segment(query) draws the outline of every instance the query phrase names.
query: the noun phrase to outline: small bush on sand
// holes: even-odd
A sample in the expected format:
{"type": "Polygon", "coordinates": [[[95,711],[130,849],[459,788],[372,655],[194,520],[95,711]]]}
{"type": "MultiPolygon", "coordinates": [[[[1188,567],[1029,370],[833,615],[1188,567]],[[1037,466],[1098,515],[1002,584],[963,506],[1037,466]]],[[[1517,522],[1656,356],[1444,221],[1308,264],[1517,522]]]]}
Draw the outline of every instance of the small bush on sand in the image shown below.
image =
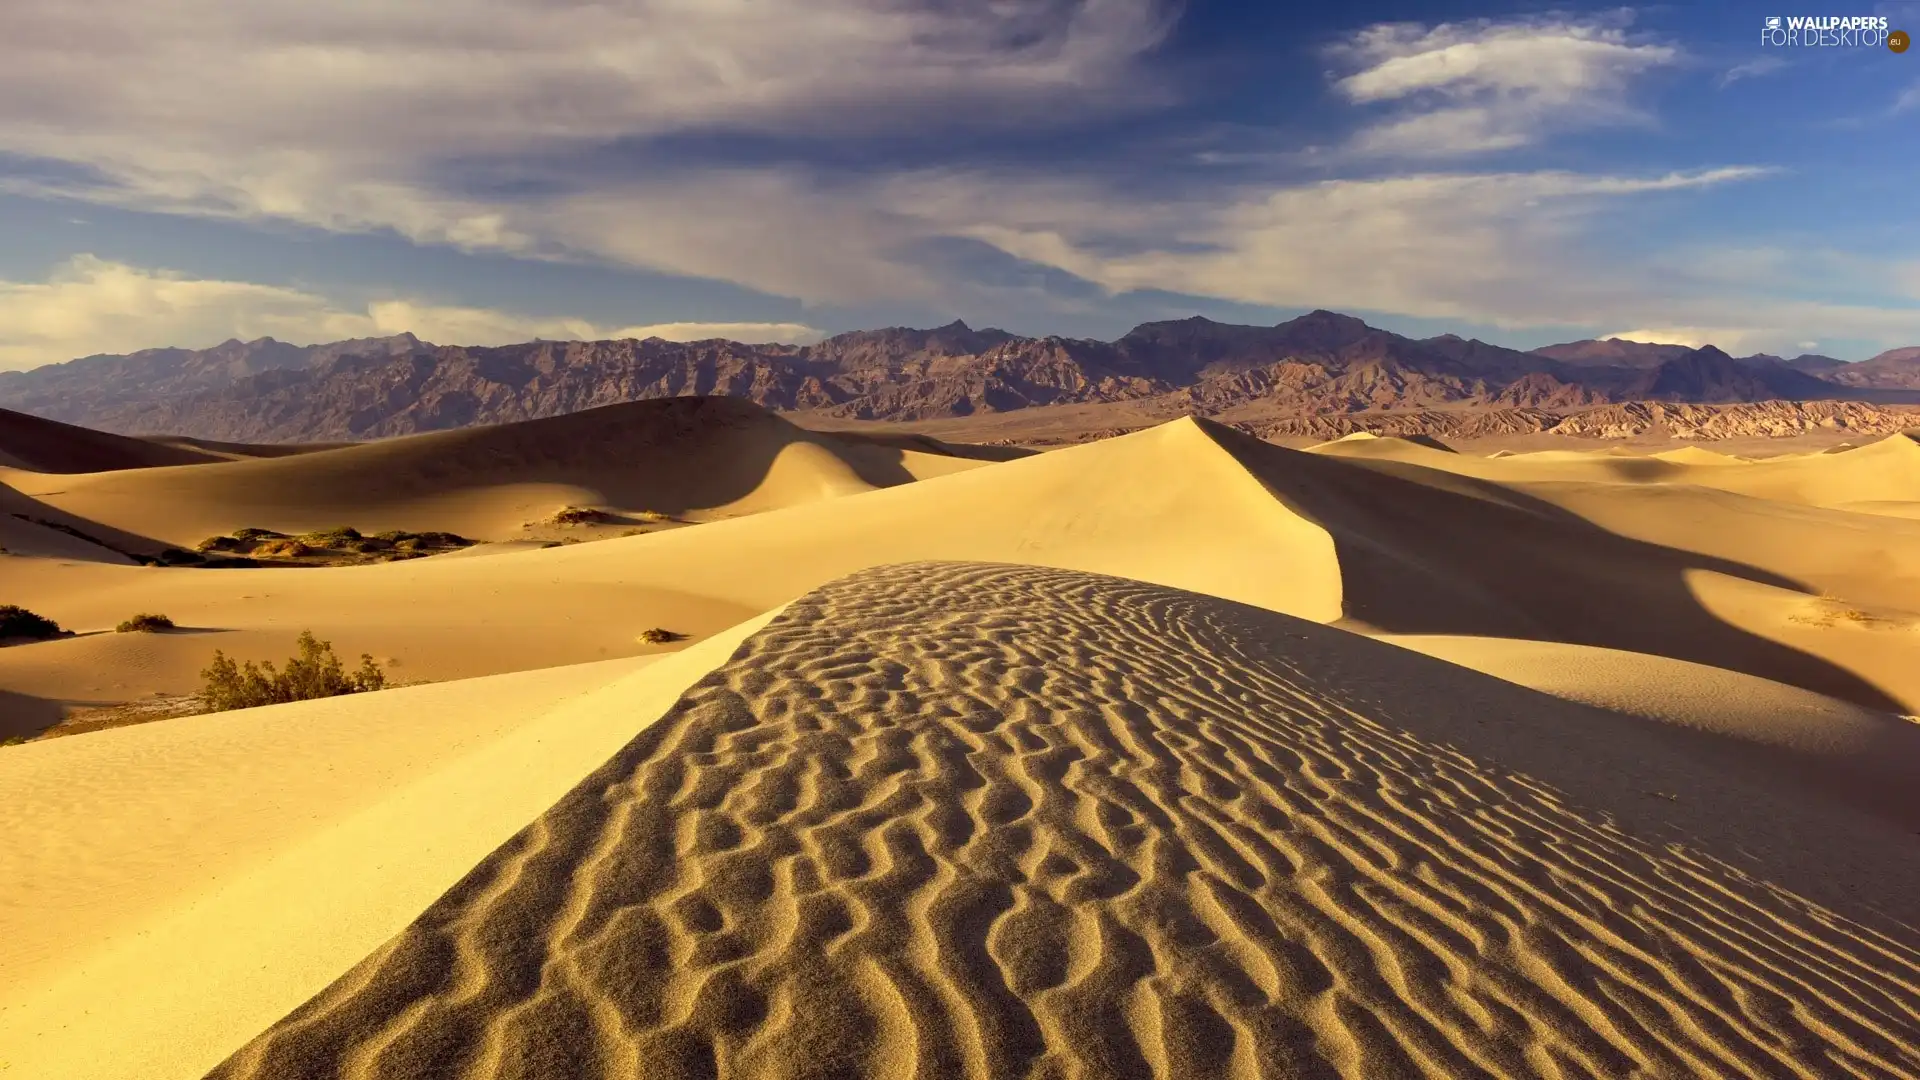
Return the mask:
{"type": "Polygon", "coordinates": [[[64,636],[64,632],[56,622],[18,606],[9,604],[0,606],[0,639],[45,640],[64,636]]]}
{"type": "Polygon", "coordinates": [[[573,506],[566,506],[555,512],[547,523],[560,526],[568,526],[600,523],[606,521],[609,516],[602,511],[592,508],[573,506]]]}
{"type": "Polygon", "coordinates": [[[314,549],[300,539],[282,539],[268,540],[258,545],[253,551],[254,555],[264,557],[299,557],[312,554],[314,549]]]}
{"type": "Polygon", "coordinates": [[[649,523],[662,523],[674,520],[671,514],[650,510],[643,510],[635,513],[633,517],[642,522],[649,523]]]}
{"type": "Polygon", "coordinates": [[[302,534],[297,538],[312,547],[325,548],[339,548],[361,539],[361,534],[354,528],[347,526],[341,526],[302,534]]]}
{"type": "Polygon", "coordinates": [[[273,530],[253,527],[246,527],[234,530],[231,535],[234,539],[245,542],[264,540],[287,539],[287,534],[273,530]]]}
{"type": "Polygon", "coordinates": [[[214,712],[379,690],[386,686],[386,676],[369,654],[363,654],[360,667],[349,674],[328,642],[316,640],[310,631],[303,631],[297,643],[299,654],[287,661],[282,671],[271,662],[237,664],[218,650],[211,665],[202,672],[203,685],[200,694],[207,711],[214,712]]]}
{"type": "Polygon", "coordinates": [[[141,613],[119,623],[116,627],[116,632],[125,633],[133,632],[148,633],[157,633],[176,628],[174,622],[165,614],[141,613]]]}
{"type": "Polygon", "coordinates": [[[656,627],[642,632],[638,637],[639,641],[649,644],[660,644],[684,640],[688,635],[656,627]]]}

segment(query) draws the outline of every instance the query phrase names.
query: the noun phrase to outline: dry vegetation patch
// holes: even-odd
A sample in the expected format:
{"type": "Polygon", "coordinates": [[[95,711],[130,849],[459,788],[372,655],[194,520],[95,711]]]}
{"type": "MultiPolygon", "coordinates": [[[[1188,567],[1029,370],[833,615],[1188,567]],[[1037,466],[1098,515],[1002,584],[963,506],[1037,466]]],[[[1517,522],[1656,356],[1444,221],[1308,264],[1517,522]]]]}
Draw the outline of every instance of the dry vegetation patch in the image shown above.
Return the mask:
{"type": "Polygon", "coordinates": [[[64,630],[54,621],[17,605],[0,605],[0,642],[26,642],[48,640],[62,637],[73,636],[72,632],[64,630]]]}
{"type": "Polygon", "coordinates": [[[297,643],[298,653],[279,669],[271,662],[237,664],[221,651],[216,651],[212,664],[202,672],[203,685],[199,696],[207,712],[216,712],[380,690],[386,686],[386,676],[369,653],[362,656],[360,668],[348,673],[329,642],[317,640],[310,631],[303,631],[297,643]]]}
{"type": "Polygon", "coordinates": [[[175,629],[176,625],[167,615],[152,613],[139,613],[123,621],[116,626],[116,632],[123,633],[137,632],[142,633],[157,633],[175,629]]]}
{"type": "Polygon", "coordinates": [[[449,532],[392,530],[366,536],[348,525],[294,535],[253,527],[238,529],[228,535],[208,538],[197,545],[203,565],[289,566],[353,565],[418,558],[475,545],[476,541],[449,532]]]}
{"type": "Polygon", "coordinates": [[[1912,628],[1911,621],[1873,613],[1839,597],[1823,595],[1813,601],[1812,610],[1787,616],[1789,620],[1800,624],[1821,627],[1850,626],[1863,629],[1880,630],[1912,628]]]}

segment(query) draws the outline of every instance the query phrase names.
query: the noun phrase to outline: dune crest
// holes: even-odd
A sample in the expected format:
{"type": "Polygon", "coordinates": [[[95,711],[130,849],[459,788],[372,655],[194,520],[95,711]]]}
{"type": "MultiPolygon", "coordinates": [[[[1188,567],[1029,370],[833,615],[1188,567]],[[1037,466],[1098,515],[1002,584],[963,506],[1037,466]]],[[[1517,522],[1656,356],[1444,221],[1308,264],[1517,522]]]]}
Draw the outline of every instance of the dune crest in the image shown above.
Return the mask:
{"type": "Polygon", "coordinates": [[[1337,630],[1215,599],[1131,581],[1032,567],[912,564],[859,573],[798,600],[602,767],[461,881],[398,937],[214,1071],[217,1080],[317,1078],[1307,1076],[1311,1077],[1905,1075],[1920,1073],[1920,956],[1908,838],[1811,796],[1790,799],[1719,769],[1643,729],[1592,725],[1600,714],[1337,630]],[[1832,836],[1817,857],[1794,846],[1808,835],[1832,836]]]}
{"type": "Polygon", "coordinates": [[[809,432],[740,398],[700,397],[631,402],[537,420],[403,437],[271,457],[215,457],[211,452],[173,449],[126,438],[121,441],[175,454],[200,453],[191,466],[129,468],[53,478],[27,473],[0,473],[0,478],[66,512],[168,544],[186,547],[245,525],[297,532],[349,524],[371,533],[390,528],[450,531],[486,539],[512,539],[525,521],[573,503],[659,511],[717,510],[743,514],[865,491],[980,466],[982,461],[944,452],[940,444],[903,448],[809,432]]]}

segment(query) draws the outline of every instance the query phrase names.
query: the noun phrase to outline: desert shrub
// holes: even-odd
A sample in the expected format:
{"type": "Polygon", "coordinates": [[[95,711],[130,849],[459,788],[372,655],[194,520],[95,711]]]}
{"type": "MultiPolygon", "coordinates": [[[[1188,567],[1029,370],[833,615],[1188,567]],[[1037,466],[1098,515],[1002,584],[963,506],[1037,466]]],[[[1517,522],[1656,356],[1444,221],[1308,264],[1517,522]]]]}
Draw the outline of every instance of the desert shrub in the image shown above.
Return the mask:
{"type": "Polygon", "coordinates": [[[196,550],[202,553],[223,552],[238,552],[247,550],[248,542],[232,536],[215,536],[202,541],[196,545],[196,550]]]}
{"type": "Polygon", "coordinates": [[[0,639],[45,640],[63,636],[64,632],[56,622],[18,606],[9,604],[0,606],[0,639]]]}
{"type": "Polygon", "coordinates": [[[286,661],[284,669],[279,669],[271,662],[237,664],[218,650],[210,666],[201,673],[203,684],[200,695],[208,711],[221,711],[378,690],[386,686],[385,674],[368,654],[363,654],[359,668],[349,674],[329,642],[317,640],[310,631],[303,631],[297,643],[298,655],[286,661]]]}
{"type": "Polygon", "coordinates": [[[471,546],[475,542],[450,532],[438,531],[429,531],[414,535],[422,546],[456,548],[471,546]]]}
{"type": "Polygon", "coordinates": [[[377,537],[364,537],[360,540],[352,542],[346,546],[351,550],[361,553],[374,553],[392,550],[394,546],[394,541],[377,537]]]}
{"type": "Polygon", "coordinates": [[[660,523],[674,520],[671,514],[650,510],[637,511],[633,516],[640,521],[648,523],[660,523]]]}
{"type": "Polygon", "coordinates": [[[686,639],[687,635],[656,627],[642,632],[638,637],[639,641],[649,644],[659,644],[677,641],[686,639]]]}
{"type": "Polygon", "coordinates": [[[262,540],[287,539],[287,534],[273,530],[253,527],[246,527],[234,530],[231,535],[234,539],[245,542],[262,540]]]}
{"type": "Polygon", "coordinates": [[[393,543],[413,535],[403,530],[387,530],[375,534],[367,539],[383,541],[393,543]]]}
{"type": "Polygon", "coordinates": [[[298,557],[312,554],[314,549],[300,539],[285,538],[265,541],[255,548],[253,554],[268,557],[298,557]]]}
{"type": "Polygon", "coordinates": [[[311,546],[322,548],[337,548],[362,539],[361,534],[354,528],[347,526],[340,526],[331,529],[314,531],[302,534],[297,539],[311,546]]]}
{"type": "Polygon", "coordinates": [[[116,632],[125,633],[131,632],[154,633],[174,629],[175,625],[169,617],[163,614],[139,613],[116,625],[116,632]]]}
{"type": "Polygon", "coordinates": [[[204,556],[198,552],[177,548],[167,548],[160,552],[155,561],[162,566],[197,566],[202,564],[206,561],[204,556]]]}
{"type": "Polygon", "coordinates": [[[606,520],[607,516],[603,511],[587,507],[567,506],[555,512],[549,520],[551,524],[565,526],[598,523],[606,520]]]}

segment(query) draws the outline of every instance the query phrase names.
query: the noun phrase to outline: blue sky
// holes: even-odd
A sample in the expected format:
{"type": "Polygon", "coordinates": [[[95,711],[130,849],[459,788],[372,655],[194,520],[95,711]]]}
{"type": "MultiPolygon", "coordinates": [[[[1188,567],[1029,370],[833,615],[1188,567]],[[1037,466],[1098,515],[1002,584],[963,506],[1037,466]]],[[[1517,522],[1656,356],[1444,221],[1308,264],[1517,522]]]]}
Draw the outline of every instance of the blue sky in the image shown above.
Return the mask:
{"type": "Polygon", "coordinates": [[[966,321],[1032,334],[1114,337],[1140,321],[1193,315],[1270,324],[1317,306],[1347,311],[1401,333],[1459,332],[1518,347],[1607,334],[1854,359],[1920,339],[1920,49],[1763,46],[1764,16],[1873,15],[1920,34],[1920,2],[1790,9],[1710,3],[1635,8],[1468,4],[1289,5],[1157,0],[444,0],[409,5],[378,0],[12,0],[0,10],[0,368],[23,368],[91,353],[269,335],[300,342],[409,330],[449,345],[617,335],[802,340],[853,328],[966,321]]]}

